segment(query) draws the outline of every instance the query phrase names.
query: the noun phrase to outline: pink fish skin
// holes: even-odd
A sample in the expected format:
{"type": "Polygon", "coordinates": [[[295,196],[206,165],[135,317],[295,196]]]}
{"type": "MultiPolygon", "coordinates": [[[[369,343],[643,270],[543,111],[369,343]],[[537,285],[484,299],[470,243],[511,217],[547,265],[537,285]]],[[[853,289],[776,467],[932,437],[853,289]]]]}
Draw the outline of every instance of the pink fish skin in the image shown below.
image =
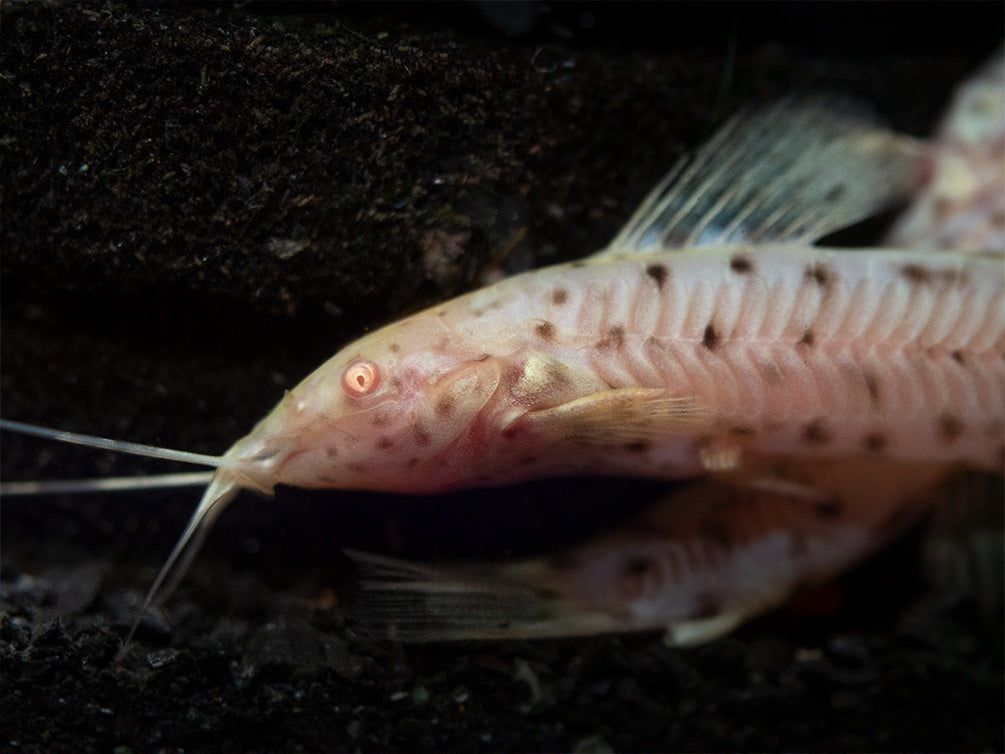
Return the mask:
{"type": "MultiPolygon", "coordinates": [[[[744,416],[744,463],[763,453],[753,473],[707,476],[670,490],[662,500],[612,532],[555,554],[505,563],[450,563],[430,566],[353,552],[361,574],[357,620],[364,628],[408,641],[545,637],[664,628],[667,643],[685,645],[712,640],[759,613],[781,604],[796,588],[827,579],[890,541],[933,507],[954,525],[969,512],[996,511],[997,527],[973,542],[940,530],[925,552],[931,571],[958,590],[972,591],[997,615],[1001,605],[1002,344],[1000,334],[983,343],[974,379],[986,388],[935,388],[967,361],[962,351],[944,351],[950,331],[960,335],[962,292],[964,262],[954,269],[925,266],[935,255],[1002,251],[1005,233],[1005,58],[995,61],[961,89],[936,142],[927,149],[931,174],[887,242],[940,253],[890,267],[891,251],[860,251],[858,261],[874,256],[873,278],[854,279],[841,267],[838,294],[827,289],[807,313],[792,305],[792,293],[776,281],[770,298],[775,311],[788,311],[789,321],[812,322],[793,351],[791,327],[766,331],[756,305],[739,306],[747,331],[731,330],[728,342],[719,344],[720,329],[711,327],[721,362],[677,339],[672,355],[702,377],[693,388],[706,401],[722,407],[745,389],[762,395],[764,413],[744,416]],[[947,449],[958,426],[949,417],[965,404],[984,405],[984,435],[958,456],[947,449]],[[844,415],[827,415],[795,437],[796,425],[781,431],[777,417],[819,417],[821,394],[829,395],[844,415]],[[786,386],[775,392],[760,372],[773,375],[779,362],[795,366],[781,378],[786,386]],[[906,420],[896,448],[888,444],[894,433],[877,429],[893,417],[906,420]],[[954,474],[960,467],[987,468],[991,473],[954,474]],[[820,320],[840,320],[819,339],[820,320]],[[978,583],[959,583],[959,573],[976,574],[978,583]],[[840,425],[845,443],[823,428],[840,425]],[[856,434],[865,439],[866,454],[851,441],[856,434]],[[933,443],[932,422],[939,422],[938,441],[933,443]],[[799,443],[820,445],[815,455],[799,443]]],[[[990,256],[982,272],[989,284],[985,322],[1002,321],[1002,258],[990,256]]],[[[761,274],[778,250],[758,248],[736,256],[731,271],[761,274]]],[[[715,314],[726,281],[721,268],[704,279],[713,293],[703,292],[701,279],[685,279],[686,290],[711,297],[715,314]]],[[[805,279],[819,278],[834,262],[805,267],[805,279]]],[[[806,264],[806,250],[794,250],[793,265],[806,264]]],[[[698,332],[674,331],[693,346],[698,332]]]]}
{"type": "Polygon", "coordinates": [[[1005,419],[1005,282],[999,260],[964,254],[735,246],[656,254],[602,257],[524,274],[397,322],[348,346],[297,386],[265,420],[229,452],[263,488],[275,483],[420,492],[507,482],[545,475],[598,472],[681,478],[718,468],[719,458],[731,469],[757,457],[877,457],[1000,470],[1005,419]],[[373,370],[372,383],[362,391],[345,387],[347,376],[362,363],[373,370]]]}

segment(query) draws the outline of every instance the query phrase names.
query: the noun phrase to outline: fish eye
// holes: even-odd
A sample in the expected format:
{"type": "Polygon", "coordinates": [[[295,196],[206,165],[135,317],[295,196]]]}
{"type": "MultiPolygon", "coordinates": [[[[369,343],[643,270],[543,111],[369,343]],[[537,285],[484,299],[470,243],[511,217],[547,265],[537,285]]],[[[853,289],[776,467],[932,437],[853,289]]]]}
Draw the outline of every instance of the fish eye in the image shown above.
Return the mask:
{"type": "Polygon", "coordinates": [[[342,387],[349,395],[359,397],[371,394],[378,386],[380,382],[380,370],[376,363],[366,359],[358,359],[350,364],[342,374],[342,387]]]}

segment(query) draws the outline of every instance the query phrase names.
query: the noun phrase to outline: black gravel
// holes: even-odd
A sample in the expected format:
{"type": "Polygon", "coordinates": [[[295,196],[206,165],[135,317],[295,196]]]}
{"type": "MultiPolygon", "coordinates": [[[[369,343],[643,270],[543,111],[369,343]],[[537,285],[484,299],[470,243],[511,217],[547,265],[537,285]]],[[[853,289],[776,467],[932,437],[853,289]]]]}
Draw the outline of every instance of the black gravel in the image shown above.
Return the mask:
{"type": "MultiPolygon", "coordinates": [[[[739,107],[796,92],[841,91],[871,103],[898,128],[921,135],[930,131],[955,84],[1001,44],[1001,4],[789,5],[460,4],[456,5],[5,3],[0,11],[0,384],[4,418],[217,454],[250,428],[289,387],[347,340],[407,312],[478,285],[485,275],[573,258],[603,246],[662,172],[739,107]]],[[[919,531],[837,585],[715,643],[690,651],[667,649],[657,635],[404,647],[359,633],[350,616],[353,571],[339,550],[352,547],[413,556],[538,553],[609,526],[646,501],[655,485],[624,480],[560,480],[511,489],[417,499],[373,494],[308,495],[283,489],[275,502],[244,495],[222,518],[189,578],[163,608],[148,615],[123,656],[115,658],[142,595],[194,506],[195,490],[3,499],[0,535],[0,748],[30,752],[444,750],[693,750],[1000,751],[1004,750],[1002,617],[987,619],[963,596],[929,590],[918,571],[919,531]]],[[[3,479],[72,478],[173,470],[164,465],[3,434],[3,479]]]]}

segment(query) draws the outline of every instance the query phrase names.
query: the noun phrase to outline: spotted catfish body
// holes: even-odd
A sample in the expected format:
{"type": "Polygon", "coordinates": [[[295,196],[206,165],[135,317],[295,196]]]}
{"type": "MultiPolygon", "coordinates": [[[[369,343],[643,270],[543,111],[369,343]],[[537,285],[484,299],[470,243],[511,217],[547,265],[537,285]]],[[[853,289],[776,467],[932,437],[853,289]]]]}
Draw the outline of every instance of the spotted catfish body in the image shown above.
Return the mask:
{"type": "MultiPolygon", "coordinates": [[[[642,353],[671,351],[713,406],[746,406],[743,418],[720,416],[718,438],[741,437],[740,465],[759,464],[757,475],[709,476],[671,487],[661,500],[615,529],[574,547],[544,556],[501,563],[418,564],[362,553],[351,553],[361,570],[357,621],[370,630],[410,641],[560,636],[662,628],[667,642],[680,645],[711,640],[786,599],[797,588],[824,580],[878,549],[927,512],[937,512],[925,559],[931,577],[955,594],[972,594],[990,615],[1001,615],[1002,394],[1000,329],[1003,269],[1000,258],[969,269],[962,259],[944,267],[936,260],[882,250],[837,253],[796,248],[707,249],[703,273],[692,275],[695,249],[651,261],[661,291],[676,279],[672,295],[709,301],[690,328],[676,329],[669,340],[645,341],[642,353]],[[984,325],[962,327],[971,274],[985,276],[984,325]],[[961,412],[968,404],[980,429],[964,451],[961,412]],[[949,342],[961,336],[970,346],[957,351],[949,342]],[[961,466],[982,467],[992,471],[956,473],[961,466]]],[[[924,150],[930,167],[911,207],[888,240],[944,254],[999,252],[1005,218],[1005,185],[1001,180],[1001,136],[1005,110],[1001,89],[1005,59],[998,59],[961,88],[938,140],[924,150]]],[[[686,196],[664,202],[664,214],[680,214],[686,196]]],[[[642,222],[621,235],[635,241],[652,229],[642,222]]],[[[637,356],[627,360],[637,375],[648,371],[637,356]]],[[[651,315],[623,317],[634,322],[663,321],[651,315]]],[[[669,222],[659,242],[682,228],[669,222]]],[[[722,206],[723,190],[711,206],[722,206]]]]}
{"type": "Polygon", "coordinates": [[[1005,413],[1005,284],[997,260],[891,251],[868,253],[786,246],[730,247],[600,258],[519,276],[380,330],[325,367],[287,400],[281,423],[297,421],[299,400],[309,412],[312,392],[340,382],[355,363],[370,363],[386,382],[367,395],[336,395],[338,412],[355,415],[355,434],[334,432],[287,461],[280,473],[320,462],[326,468],[317,481],[418,491],[513,481],[534,476],[592,471],[664,477],[692,477],[720,464],[732,468],[758,456],[880,456],[903,460],[956,462],[981,468],[999,465],[1005,413]]]}
{"type": "Polygon", "coordinates": [[[914,185],[918,151],[913,141],[876,127],[867,117],[818,101],[784,104],[736,120],[655,190],[608,248],[594,257],[517,276],[394,323],[347,346],[290,392],[269,416],[225,454],[226,463],[203,501],[213,509],[234,488],[247,485],[269,492],[277,482],[301,486],[431,492],[559,474],[594,472],[677,478],[752,466],[759,456],[880,455],[898,459],[998,466],[1005,407],[1005,318],[1000,261],[975,255],[818,249],[810,241],[881,209],[914,185]]]}
{"type": "Polygon", "coordinates": [[[811,458],[837,454],[998,467],[1005,409],[1005,317],[1000,262],[972,255],[818,249],[813,241],[889,206],[916,185],[917,146],[843,103],[813,101],[780,105],[737,118],[654,190],[608,249],[586,260],[526,273],[396,322],[348,345],[291,391],[268,416],[225,454],[191,521],[151,590],[153,596],[170,573],[181,573],[207,529],[240,487],[271,493],[276,484],[427,493],[560,474],[597,473],[683,478],[724,471],[757,473],[760,458],[778,455],[811,458]]]}

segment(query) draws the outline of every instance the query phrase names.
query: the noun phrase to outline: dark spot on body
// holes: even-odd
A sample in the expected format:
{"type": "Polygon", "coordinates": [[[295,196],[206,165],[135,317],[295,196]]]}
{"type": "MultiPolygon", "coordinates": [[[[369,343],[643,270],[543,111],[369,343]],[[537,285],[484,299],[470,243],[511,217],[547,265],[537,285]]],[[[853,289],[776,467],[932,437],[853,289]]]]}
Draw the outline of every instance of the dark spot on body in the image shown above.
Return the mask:
{"type": "Polygon", "coordinates": [[[866,435],[863,440],[863,444],[866,450],[871,453],[878,453],[884,450],[888,443],[887,437],[881,433],[877,432],[873,432],[866,435]]]}
{"type": "Polygon", "coordinates": [[[406,465],[410,468],[413,468],[418,465],[421,461],[421,459],[417,457],[413,457],[408,460],[406,465]]]}
{"type": "Polygon", "coordinates": [[[819,445],[827,444],[833,439],[822,420],[816,419],[805,425],[802,435],[803,440],[808,444],[819,445]]]}
{"type": "Polygon", "coordinates": [[[643,453],[649,450],[651,446],[649,442],[645,441],[636,441],[627,443],[624,445],[624,449],[633,453],[643,453]]]}
{"type": "Polygon", "coordinates": [[[651,558],[641,557],[632,557],[626,563],[624,569],[625,575],[632,578],[637,578],[645,575],[655,570],[655,564],[651,558]]]}
{"type": "Polygon", "coordinates": [[[447,418],[453,413],[456,401],[455,396],[451,394],[447,394],[440,397],[436,403],[435,408],[436,415],[441,418],[447,418]]]}
{"type": "Polygon", "coordinates": [[[356,462],[352,462],[347,465],[348,470],[359,473],[364,471],[365,467],[362,463],[356,462]]]}
{"type": "Polygon", "coordinates": [[[782,381],[783,375],[781,370],[775,361],[762,361],[760,363],[760,367],[764,374],[765,379],[769,382],[776,383],[782,381]]]}
{"type": "Polygon", "coordinates": [[[950,357],[959,364],[964,365],[964,357],[961,351],[955,350],[950,353],[950,357]]]}
{"type": "Polygon", "coordinates": [[[753,264],[747,255],[737,254],[730,258],[730,269],[737,274],[747,274],[753,272],[753,264]]]}
{"type": "Polygon", "coordinates": [[[339,452],[337,446],[327,446],[326,449],[326,457],[330,459],[337,458],[339,452]]]}
{"type": "Polygon", "coordinates": [[[598,349],[602,349],[613,348],[617,349],[622,347],[625,337],[625,331],[623,326],[619,325],[615,325],[609,328],[604,338],[599,341],[595,344],[598,349]]]}
{"type": "Polygon", "coordinates": [[[396,389],[400,388],[401,383],[399,378],[395,376],[391,376],[390,385],[396,389]]]}
{"type": "Polygon", "coordinates": [[[899,270],[905,280],[914,285],[941,283],[950,286],[958,286],[966,284],[967,276],[963,271],[954,269],[930,269],[918,264],[905,264],[899,270]]]}
{"type": "Polygon", "coordinates": [[[870,401],[873,407],[877,407],[880,402],[880,394],[878,384],[875,376],[868,372],[863,372],[863,378],[869,395],[870,401]]]}
{"type": "Polygon", "coordinates": [[[705,329],[702,342],[705,347],[710,350],[715,350],[718,346],[720,342],[720,338],[714,327],[713,323],[710,322],[705,329]]]}
{"type": "Polygon", "coordinates": [[[378,428],[386,426],[389,422],[390,418],[387,414],[379,413],[380,414],[375,414],[371,422],[373,426],[378,428]]]}
{"type": "Polygon", "coordinates": [[[475,360],[479,362],[482,362],[488,360],[491,356],[491,354],[487,353],[483,353],[478,356],[475,360]]]}
{"type": "Polygon", "coordinates": [[[646,267],[646,274],[655,281],[658,289],[662,290],[664,284],[669,274],[667,267],[661,264],[651,264],[646,267]]]}
{"type": "Polygon", "coordinates": [[[646,343],[647,347],[650,347],[656,350],[665,351],[666,347],[662,340],[655,336],[651,336],[647,338],[646,343]]]}
{"type": "Polygon", "coordinates": [[[834,186],[825,194],[824,199],[827,202],[835,202],[842,198],[846,193],[847,189],[844,184],[838,184],[834,186]]]}
{"type": "Polygon", "coordinates": [[[833,274],[829,267],[822,264],[811,263],[804,269],[804,280],[811,281],[824,289],[829,289],[833,282],[833,274]]]}
{"type": "Polygon", "coordinates": [[[930,282],[931,276],[928,269],[920,265],[914,264],[906,264],[901,267],[900,271],[903,277],[909,282],[914,285],[930,282]]]}
{"type": "Polygon", "coordinates": [[[828,498],[828,499],[815,503],[813,507],[816,514],[823,518],[833,519],[841,515],[842,507],[840,500],[836,498],[828,498]]]}
{"type": "Polygon", "coordinates": [[[569,295],[567,290],[563,288],[557,288],[552,291],[551,298],[552,302],[556,305],[563,305],[568,299],[569,295]]]}
{"type": "Polygon", "coordinates": [[[938,430],[941,438],[948,444],[955,442],[963,433],[965,426],[959,418],[950,414],[942,414],[938,420],[938,430]]]}
{"type": "Polygon", "coordinates": [[[550,340],[554,337],[556,329],[553,323],[546,321],[540,321],[535,326],[535,331],[538,337],[544,340],[550,340]]]}
{"type": "Polygon", "coordinates": [[[815,341],[815,336],[813,332],[810,328],[806,328],[802,336],[798,342],[798,344],[807,346],[812,347],[815,341]]]}
{"type": "Polygon", "coordinates": [[[525,466],[530,466],[535,464],[539,462],[539,458],[532,455],[528,455],[523,457],[518,461],[518,465],[525,466]]]}
{"type": "Polygon", "coordinates": [[[430,444],[431,440],[431,436],[427,430],[420,424],[415,424],[412,429],[412,434],[416,444],[420,446],[425,446],[430,444]]]}
{"type": "Polygon", "coordinates": [[[391,343],[388,348],[389,352],[393,354],[399,353],[401,349],[400,345],[397,343],[391,343]]]}
{"type": "Polygon", "coordinates": [[[376,447],[381,450],[386,450],[394,446],[394,442],[391,438],[386,436],[381,436],[376,443],[376,447]]]}
{"type": "Polygon", "coordinates": [[[729,434],[736,436],[742,436],[747,437],[756,435],[756,431],[754,428],[744,425],[735,425],[729,429],[729,434]]]}

